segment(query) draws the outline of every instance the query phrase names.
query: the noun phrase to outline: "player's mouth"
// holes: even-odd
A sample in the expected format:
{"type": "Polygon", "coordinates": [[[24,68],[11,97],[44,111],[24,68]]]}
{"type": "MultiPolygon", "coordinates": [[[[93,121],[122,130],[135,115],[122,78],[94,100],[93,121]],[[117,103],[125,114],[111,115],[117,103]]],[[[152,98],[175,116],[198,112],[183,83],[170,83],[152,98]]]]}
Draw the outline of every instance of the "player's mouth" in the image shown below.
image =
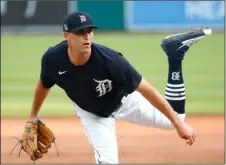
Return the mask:
{"type": "Polygon", "coordinates": [[[88,42],[82,44],[85,46],[89,46],[91,44],[88,42]]]}

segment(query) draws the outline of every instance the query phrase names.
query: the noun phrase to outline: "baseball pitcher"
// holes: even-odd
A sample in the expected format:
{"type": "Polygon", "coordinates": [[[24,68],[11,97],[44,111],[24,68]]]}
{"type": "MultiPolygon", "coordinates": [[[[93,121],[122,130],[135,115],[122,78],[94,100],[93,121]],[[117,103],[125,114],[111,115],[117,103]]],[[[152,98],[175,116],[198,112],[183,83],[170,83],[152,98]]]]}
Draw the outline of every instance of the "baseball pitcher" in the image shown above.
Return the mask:
{"type": "MultiPolygon", "coordinates": [[[[76,115],[79,117],[88,139],[94,150],[96,163],[105,164],[114,164],[119,163],[115,120],[121,120],[140,125],[169,130],[175,129],[181,139],[184,139],[188,145],[192,145],[196,139],[196,134],[192,127],[185,122],[185,101],[186,97],[185,88],[182,71],[182,62],[186,53],[191,46],[199,40],[212,33],[210,28],[199,28],[183,33],[169,36],[163,39],[161,46],[167,56],[169,65],[168,76],[168,81],[165,88],[165,97],[162,96],[129,62],[120,52],[99,44],[93,42],[93,30],[97,28],[88,14],[83,12],[71,12],[65,19],[63,23],[63,35],[65,40],[49,48],[44,54],[41,60],[41,68],[40,79],[37,84],[30,116],[26,124],[24,133],[22,137],[21,147],[29,155],[32,160],[36,160],[42,158],[43,154],[46,154],[48,149],[55,140],[54,134],[47,126],[43,124],[38,116],[38,113],[51,88],[56,85],[63,89],[73,104],[76,115]],[[40,128],[40,124],[45,126],[45,130],[40,128]]],[[[137,56],[142,56],[142,54],[137,54],[137,56]]]]}

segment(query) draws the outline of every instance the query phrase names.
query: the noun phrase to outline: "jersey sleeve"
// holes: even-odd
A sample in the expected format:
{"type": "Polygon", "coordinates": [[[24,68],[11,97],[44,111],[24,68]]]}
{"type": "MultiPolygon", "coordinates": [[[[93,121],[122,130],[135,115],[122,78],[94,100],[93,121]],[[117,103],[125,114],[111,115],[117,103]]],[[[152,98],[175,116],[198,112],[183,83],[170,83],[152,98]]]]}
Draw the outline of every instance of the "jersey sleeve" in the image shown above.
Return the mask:
{"type": "Polygon", "coordinates": [[[40,79],[42,83],[42,85],[46,88],[50,88],[56,83],[53,80],[51,73],[51,65],[49,64],[48,57],[48,51],[42,56],[41,63],[41,70],[40,79]]]}
{"type": "Polygon", "coordinates": [[[125,59],[121,53],[119,53],[119,54],[112,64],[113,64],[111,70],[117,82],[122,85],[127,93],[129,94],[135,91],[138,87],[142,79],[142,76],[138,72],[129,62],[126,58],[125,59]]]}

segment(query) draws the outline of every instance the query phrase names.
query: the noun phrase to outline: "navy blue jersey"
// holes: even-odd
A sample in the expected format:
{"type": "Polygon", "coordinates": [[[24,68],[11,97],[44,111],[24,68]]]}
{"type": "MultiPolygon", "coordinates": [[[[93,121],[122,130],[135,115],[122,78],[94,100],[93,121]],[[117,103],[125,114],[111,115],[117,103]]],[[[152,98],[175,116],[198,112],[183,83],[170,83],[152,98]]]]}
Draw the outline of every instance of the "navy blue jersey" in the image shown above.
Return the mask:
{"type": "Polygon", "coordinates": [[[123,56],[122,54],[118,52],[99,44],[92,43],[91,50],[91,55],[88,61],[83,65],[75,65],[70,62],[67,51],[68,47],[67,42],[63,41],[55,46],[48,49],[45,53],[42,58],[41,77],[41,81],[44,87],[49,88],[56,84],[65,91],[69,98],[78,105],[78,106],[87,111],[102,117],[107,117],[118,108],[121,104],[121,99],[125,96],[131,93],[136,90],[141,81],[142,77],[129,63],[123,56]]]}

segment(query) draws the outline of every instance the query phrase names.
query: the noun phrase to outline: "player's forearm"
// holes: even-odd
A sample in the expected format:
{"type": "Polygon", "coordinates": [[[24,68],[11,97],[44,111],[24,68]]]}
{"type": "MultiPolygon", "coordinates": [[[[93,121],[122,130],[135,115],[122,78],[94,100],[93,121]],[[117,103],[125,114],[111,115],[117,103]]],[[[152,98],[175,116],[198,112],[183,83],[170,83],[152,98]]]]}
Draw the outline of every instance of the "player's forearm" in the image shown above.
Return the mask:
{"type": "Polygon", "coordinates": [[[38,113],[46,97],[49,92],[50,89],[46,88],[45,89],[40,81],[39,81],[36,87],[35,91],[34,98],[31,111],[30,118],[30,119],[28,120],[33,121],[37,120],[38,116],[38,113]]]}
{"type": "Polygon", "coordinates": [[[171,121],[174,126],[175,127],[179,126],[181,122],[180,118],[177,116],[171,106],[165,98],[154,88],[145,80],[142,80],[142,81],[139,87],[138,86],[138,91],[154,106],[160,111],[171,121]]]}

